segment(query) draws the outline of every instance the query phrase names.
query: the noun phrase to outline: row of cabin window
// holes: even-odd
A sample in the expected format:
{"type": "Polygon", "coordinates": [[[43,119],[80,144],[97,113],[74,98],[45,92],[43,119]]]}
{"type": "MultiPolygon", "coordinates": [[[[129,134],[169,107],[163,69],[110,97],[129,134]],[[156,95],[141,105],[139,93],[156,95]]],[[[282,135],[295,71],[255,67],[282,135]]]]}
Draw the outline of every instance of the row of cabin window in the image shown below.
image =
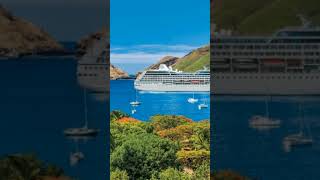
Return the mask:
{"type": "Polygon", "coordinates": [[[283,45],[232,45],[214,45],[210,47],[212,48],[211,49],[245,49],[317,49],[320,47],[317,45],[283,45]]]}
{"type": "Polygon", "coordinates": [[[78,73],[79,78],[80,77],[82,76],[86,77],[87,76],[92,77],[96,77],[98,75],[96,74],[90,74],[82,73],[78,73]]]}
{"type": "Polygon", "coordinates": [[[97,69],[103,70],[104,70],[104,69],[108,71],[110,69],[107,67],[95,67],[87,66],[89,67],[85,66],[84,68],[85,70],[90,69],[99,70],[97,69]]]}
{"type": "Polygon", "coordinates": [[[213,52],[215,51],[211,52],[211,55],[218,55],[216,56],[223,55],[233,55],[237,56],[240,55],[251,56],[249,55],[256,56],[264,56],[262,55],[273,56],[277,55],[280,56],[297,56],[301,55],[310,56],[320,56],[320,52],[303,52],[305,53],[297,52],[213,52]]]}
{"type": "Polygon", "coordinates": [[[229,76],[214,76],[215,79],[231,79],[229,78],[236,79],[319,79],[319,76],[231,76],[233,77],[229,76]]]}

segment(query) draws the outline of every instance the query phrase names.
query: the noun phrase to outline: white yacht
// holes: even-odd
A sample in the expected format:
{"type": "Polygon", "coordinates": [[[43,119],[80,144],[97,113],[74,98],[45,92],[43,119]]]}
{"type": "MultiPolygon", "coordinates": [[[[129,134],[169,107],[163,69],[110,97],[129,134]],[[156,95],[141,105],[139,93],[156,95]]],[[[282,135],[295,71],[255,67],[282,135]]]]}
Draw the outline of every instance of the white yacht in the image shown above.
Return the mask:
{"type": "Polygon", "coordinates": [[[267,94],[274,95],[320,95],[320,27],[311,26],[313,25],[300,15],[303,25],[299,27],[288,27],[281,29],[270,36],[253,37],[249,36],[236,36],[229,33],[223,34],[215,34],[211,40],[211,57],[212,87],[212,94],[239,95],[263,95],[267,94]]]}
{"type": "Polygon", "coordinates": [[[145,71],[140,75],[137,78],[134,83],[135,89],[141,91],[151,91],[158,92],[156,91],[169,92],[210,92],[210,72],[208,69],[200,70],[194,73],[183,72],[177,70],[173,70],[172,67],[168,67],[164,64],[161,64],[159,69],[152,69],[145,71]]]}

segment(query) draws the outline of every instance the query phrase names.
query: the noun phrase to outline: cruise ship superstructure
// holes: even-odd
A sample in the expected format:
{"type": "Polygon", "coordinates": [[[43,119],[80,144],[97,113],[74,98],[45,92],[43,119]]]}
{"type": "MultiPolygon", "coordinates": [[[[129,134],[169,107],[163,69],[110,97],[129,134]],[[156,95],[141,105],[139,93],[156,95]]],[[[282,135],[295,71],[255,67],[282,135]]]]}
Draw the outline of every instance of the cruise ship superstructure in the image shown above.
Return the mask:
{"type": "Polygon", "coordinates": [[[320,28],[312,26],[303,18],[303,27],[290,27],[279,30],[270,37],[244,37],[228,35],[214,35],[211,41],[211,54],[212,90],[212,94],[241,95],[314,95],[320,94],[320,28]]]}
{"type": "Polygon", "coordinates": [[[173,70],[172,67],[168,67],[164,64],[160,64],[159,69],[153,69],[147,70],[138,76],[134,83],[135,89],[140,91],[163,92],[210,92],[210,71],[207,69],[200,70],[196,72],[192,73],[179,71],[177,70],[173,70]]]}
{"type": "Polygon", "coordinates": [[[107,92],[109,88],[107,87],[109,79],[109,62],[107,61],[109,52],[108,53],[108,49],[107,44],[105,40],[101,38],[100,40],[96,41],[93,44],[84,56],[79,59],[77,66],[77,79],[79,84],[90,91],[95,92],[107,92]]]}

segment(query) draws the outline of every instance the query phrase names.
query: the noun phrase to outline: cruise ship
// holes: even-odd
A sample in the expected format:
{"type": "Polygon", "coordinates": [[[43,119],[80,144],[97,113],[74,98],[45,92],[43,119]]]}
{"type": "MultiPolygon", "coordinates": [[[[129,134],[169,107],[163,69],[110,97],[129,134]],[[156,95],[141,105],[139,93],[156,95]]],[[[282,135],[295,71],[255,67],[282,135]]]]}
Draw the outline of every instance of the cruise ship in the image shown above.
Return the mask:
{"type": "Polygon", "coordinates": [[[134,83],[135,89],[140,91],[163,92],[210,92],[210,71],[205,68],[194,73],[183,72],[177,70],[173,70],[171,66],[167,67],[165,64],[161,64],[158,69],[153,69],[147,70],[138,76],[134,83]]]}
{"type": "Polygon", "coordinates": [[[311,25],[311,23],[304,18],[300,17],[304,25],[297,27],[287,27],[279,30],[271,36],[255,37],[233,36],[228,33],[224,34],[215,34],[211,40],[211,61],[210,65],[212,74],[212,93],[218,95],[312,95],[320,95],[320,28],[311,25]]]}
{"type": "Polygon", "coordinates": [[[87,89],[92,92],[96,92],[101,93],[106,92],[108,91],[108,87],[107,87],[109,79],[109,62],[107,61],[109,53],[108,52],[107,42],[103,39],[99,39],[101,40],[95,41],[95,42],[85,55],[78,60],[77,69],[77,78],[79,85],[87,89]]]}

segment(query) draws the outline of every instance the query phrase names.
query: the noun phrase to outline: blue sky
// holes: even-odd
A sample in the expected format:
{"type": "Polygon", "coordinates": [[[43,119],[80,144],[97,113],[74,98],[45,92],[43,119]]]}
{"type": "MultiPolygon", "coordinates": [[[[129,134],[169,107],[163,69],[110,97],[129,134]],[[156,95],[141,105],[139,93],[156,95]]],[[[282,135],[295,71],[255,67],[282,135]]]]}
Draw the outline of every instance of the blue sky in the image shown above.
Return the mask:
{"type": "Polygon", "coordinates": [[[110,8],[111,12],[110,32],[111,42],[111,63],[120,66],[131,73],[138,70],[141,70],[146,67],[133,66],[134,64],[149,65],[157,61],[165,55],[182,56],[194,49],[204,45],[209,44],[210,30],[210,0],[163,0],[159,1],[151,0],[111,0],[110,8]]]}

